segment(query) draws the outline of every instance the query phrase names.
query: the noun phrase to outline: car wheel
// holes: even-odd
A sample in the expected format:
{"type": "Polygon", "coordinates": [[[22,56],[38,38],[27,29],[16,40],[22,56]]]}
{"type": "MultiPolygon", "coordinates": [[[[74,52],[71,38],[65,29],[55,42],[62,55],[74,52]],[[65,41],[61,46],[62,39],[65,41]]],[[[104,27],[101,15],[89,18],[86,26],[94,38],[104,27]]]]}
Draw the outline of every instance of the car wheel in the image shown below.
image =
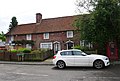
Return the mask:
{"type": "Polygon", "coordinates": [[[104,67],[104,62],[101,60],[96,60],[93,65],[95,68],[100,69],[104,67]]]}
{"type": "Polygon", "coordinates": [[[58,61],[57,63],[57,67],[61,69],[65,68],[66,65],[65,65],[64,61],[58,61]]]}

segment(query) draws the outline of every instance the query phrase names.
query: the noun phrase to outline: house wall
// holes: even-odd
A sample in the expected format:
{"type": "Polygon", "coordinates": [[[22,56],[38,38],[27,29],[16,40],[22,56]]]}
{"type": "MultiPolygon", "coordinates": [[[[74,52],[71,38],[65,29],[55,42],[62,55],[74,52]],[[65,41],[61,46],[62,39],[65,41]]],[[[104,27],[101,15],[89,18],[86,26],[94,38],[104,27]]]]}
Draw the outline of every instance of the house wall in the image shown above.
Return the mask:
{"type": "MultiPolygon", "coordinates": [[[[38,36],[37,45],[40,45],[38,46],[39,48],[41,43],[45,43],[52,42],[53,44],[54,45],[54,42],[59,42],[60,44],[60,48],[63,49],[67,49],[66,43],[67,44],[66,42],[69,41],[73,41],[74,45],[78,45],[80,43],[79,40],[80,39],[75,39],[75,35],[73,38],[67,38],[67,36],[66,31],[62,31],[64,32],[53,32],[49,33],[49,39],[44,39],[43,36],[43,32],[42,34],[38,34],[37,38],[38,36]]],[[[54,48],[54,47],[53,45],[53,50],[54,48]]]]}
{"type": "MultiPolygon", "coordinates": [[[[53,50],[54,48],[54,42],[56,42],[56,41],[60,43],[60,49],[62,50],[63,49],[67,49],[67,44],[66,46],[67,42],[66,44],[67,41],[72,41],[74,43],[74,47],[76,45],[81,45],[78,43],[80,43],[79,39],[76,39],[76,35],[75,34],[77,33],[74,33],[74,37],[72,38],[67,38],[67,31],[64,31],[60,32],[53,32],[49,33],[49,39],[44,39],[43,35],[44,33],[35,34],[31,34],[32,36],[32,40],[35,41],[35,45],[31,48],[34,49],[40,48],[40,44],[43,43],[45,43],[52,42],[53,46],[53,50]]],[[[25,34],[23,35],[14,35],[14,40],[26,40],[26,35],[25,34]]],[[[8,42],[10,38],[8,36],[7,38],[7,42],[8,42]]],[[[24,47],[26,46],[21,46],[24,47]]],[[[17,48],[19,47],[14,47],[17,48]]]]}
{"type": "Polygon", "coordinates": [[[40,39],[39,43],[51,42],[54,43],[55,41],[60,42],[61,48],[61,49],[65,49],[66,47],[65,48],[64,44],[67,39],[66,34],[66,32],[53,32],[49,33],[49,39],[45,39],[43,38],[43,34],[40,34],[39,37],[41,40],[40,39]]]}
{"type": "Polygon", "coordinates": [[[26,35],[15,35],[14,37],[14,41],[17,40],[26,40],[26,35]]]}

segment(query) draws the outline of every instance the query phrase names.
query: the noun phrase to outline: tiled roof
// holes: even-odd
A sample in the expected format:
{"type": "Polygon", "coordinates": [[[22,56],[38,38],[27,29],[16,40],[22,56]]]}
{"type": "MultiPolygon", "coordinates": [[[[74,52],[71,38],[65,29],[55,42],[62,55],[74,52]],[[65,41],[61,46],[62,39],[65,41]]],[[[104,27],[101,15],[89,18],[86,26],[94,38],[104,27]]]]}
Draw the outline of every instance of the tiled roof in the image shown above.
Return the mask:
{"type": "Polygon", "coordinates": [[[68,16],[66,17],[62,17],[54,18],[46,19],[42,19],[41,23],[39,24],[33,23],[29,24],[25,24],[19,25],[11,30],[11,34],[9,31],[7,34],[8,35],[12,34],[10,35],[23,34],[30,34],[37,33],[52,32],[64,31],[71,30],[75,30],[75,27],[73,27],[73,23],[76,17],[77,16],[68,16]]]}
{"type": "Polygon", "coordinates": [[[74,16],[70,16],[68,17],[63,17],[57,18],[47,19],[43,19],[40,25],[39,25],[37,33],[42,32],[40,33],[45,32],[55,32],[60,31],[73,30],[76,28],[74,26],[73,28],[73,23],[75,19],[75,17],[74,16]]]}
{"type": "Polygon", "coordinates": [[[31,23],[29,24],[25,24],[19,25],[16,27],[12,29],[11,30],[11,31],[7,33],[7,35],[11,35],[22,34],[29,34],[34,33],[36,23],[35,25],[35,23],[31,23]]]}

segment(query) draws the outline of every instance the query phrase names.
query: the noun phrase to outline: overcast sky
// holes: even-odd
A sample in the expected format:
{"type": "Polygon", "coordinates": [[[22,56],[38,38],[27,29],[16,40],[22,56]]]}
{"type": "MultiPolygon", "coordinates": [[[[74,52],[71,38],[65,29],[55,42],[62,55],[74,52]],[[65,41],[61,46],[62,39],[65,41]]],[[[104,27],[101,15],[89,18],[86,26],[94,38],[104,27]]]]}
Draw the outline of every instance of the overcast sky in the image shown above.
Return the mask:
{"type": "Polygon", "coordinates": [[[31,23],[35,23],[35,14],[37,13],[41,13],[43,18],[43,19],[50,18],[60,17],[65,16],[69,16],[76,15],[77,13],[77,6],[75,4],[76,0],[0,0],[0,31],[3,31],[4,33],[8,32],[10,21],[11,23],[11,19],[14,15],[17,18],[18,24],[24,24],[31,23]]]}

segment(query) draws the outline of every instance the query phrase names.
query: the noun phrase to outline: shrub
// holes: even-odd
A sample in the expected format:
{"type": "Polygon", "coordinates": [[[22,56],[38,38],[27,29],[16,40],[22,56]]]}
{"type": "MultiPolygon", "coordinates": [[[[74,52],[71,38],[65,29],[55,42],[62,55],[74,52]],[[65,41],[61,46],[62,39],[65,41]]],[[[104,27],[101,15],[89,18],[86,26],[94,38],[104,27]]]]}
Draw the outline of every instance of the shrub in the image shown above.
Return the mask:
{"type": "Polygon", "coordinates": [[[74,46],[74,49],[78,49],[84,51],[94,51],[96,49],[92,48],[91,48],[84,46],[76,45],[78,46],[74,46]]]}
{"type": "Polygon", "coordinates": [[[30,53],[32,54],[40,54],[40,51],[39,50],[35,50],[30,53]]]}
{"type": "Polygon", "coordinates": [[[52,57],[52,54],[50,50],[46,49],[37,49],[39,50],[35,50],[31,52],[31,54],[35,54],[36,57],[32,59],[40,60],[44,60],[50,57],[51,55],[52,57]]]}
{"type": "Polygon", "coordinates": [[[32,51],[29,49],[25,48],[22,48],[18,49],[18,52],[26,53],[30,53],[32,51]]]}
{"type": "Polygon", "coordinates": [[[88,48],[83,46],[77,45],[78,46],[74,46],[74,49],[78,49],[84,51],[84,50],[88,50],[88,48]]]}
{"type": "Polygon", "coordinates": [[[8,51],[12,53],[17,53],[17,50],[15,49],[11,50],[8,51]]]}
{"type": "Polygon", "coordinates": [[[48,51],[45,49],[37,49],[39,50],[35,50],[30,53],[32,54],[44,54],[48,51]]]}
{"type": "Polygon", "coordinates": [[[30,53],[32,51],[29,49],[25,49],[21,52],[26,53],[30,53]]]}
{"type": "Polygon", "coordinates": [[[74,49],[81,49],[80,45],[76,45],[78,46],[74,46],[74,49]]]}

